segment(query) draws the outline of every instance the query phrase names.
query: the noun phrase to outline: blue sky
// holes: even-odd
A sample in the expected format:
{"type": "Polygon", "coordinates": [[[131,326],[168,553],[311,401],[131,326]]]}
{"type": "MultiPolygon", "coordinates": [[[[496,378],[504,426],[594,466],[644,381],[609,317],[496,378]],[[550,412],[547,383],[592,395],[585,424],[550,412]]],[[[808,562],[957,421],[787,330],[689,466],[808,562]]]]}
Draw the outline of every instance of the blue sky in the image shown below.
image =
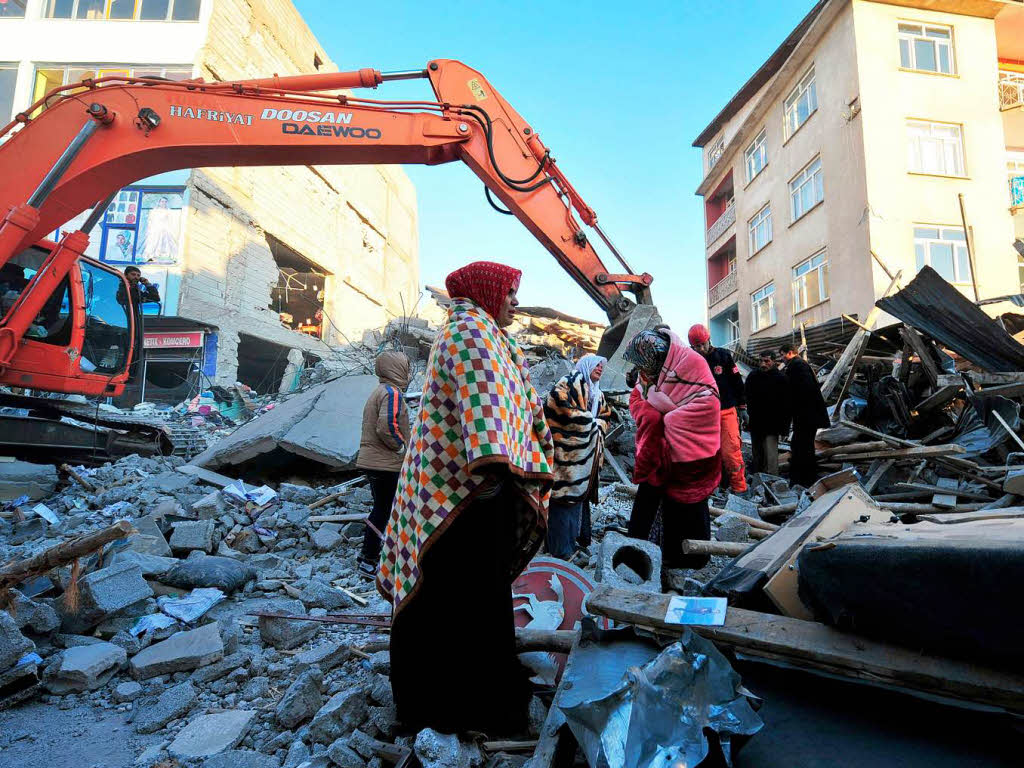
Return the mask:
{"type": "MultiPolygon", "coordinates": [[[[654,275],[653,296],[667,322],[680,330],[702,320],[706,309],[703,213],[694,191],[701,178],[701,155],[691,142],[814,4],[813,0],[755,0],[592,2],[446,2],[443,6],[411,0],[388,0],[363,14],[336,0],[293,0],[328,53],[341,69],[373,68],[385,71],[423,67],[430,58],[456,58],[479,70],[535,128],[631,266],[654,275]]],[[[600,321],[604,315],[517,220],[496,213],[487,205],[481,184],[461,162],[442,166],[405,168],[418,190],[421,284],[442,284],[446,273],[468,261],[490,258],[524,270],[520,299],[524,305],[541,305],[600,321]]],[[[384,83],[377,91],[381,98],[431,98],[429,82],[384,83]]],[[[613,272],[617,263],[598,247],[613,272]]]]}

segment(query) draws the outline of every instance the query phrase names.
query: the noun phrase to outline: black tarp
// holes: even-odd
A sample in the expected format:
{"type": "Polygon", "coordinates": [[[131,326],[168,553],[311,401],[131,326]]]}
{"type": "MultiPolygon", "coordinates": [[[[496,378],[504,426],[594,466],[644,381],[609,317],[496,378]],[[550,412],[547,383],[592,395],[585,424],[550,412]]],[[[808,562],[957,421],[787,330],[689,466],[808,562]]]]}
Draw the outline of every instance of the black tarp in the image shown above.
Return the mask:
{"type": "Polygon", "coordinates": [[[986,370],[996,372],[1024,371],[1024,347],[1007,334],[997,322],[992,319],[931,268],[926,265],[908,285],[896,294],[878,300],[875,305],[891,314],[986,370]]]}

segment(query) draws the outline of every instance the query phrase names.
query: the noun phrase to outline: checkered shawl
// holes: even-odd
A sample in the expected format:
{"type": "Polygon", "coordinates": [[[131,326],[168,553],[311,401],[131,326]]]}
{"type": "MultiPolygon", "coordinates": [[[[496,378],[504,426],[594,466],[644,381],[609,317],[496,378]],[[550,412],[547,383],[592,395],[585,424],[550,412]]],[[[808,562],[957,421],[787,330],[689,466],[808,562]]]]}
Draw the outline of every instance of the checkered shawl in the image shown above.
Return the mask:
{"type": "Polygon", "coordinates": [[[450,309],[448,323],[438,334],[429,357],[421,406],[399,477],[399,486],[386,531],[377,580],[378,591],[398,610],[416,592],[420,575],[419,563],[426,550],[484,488],[487,477],[478,471],[485,464],[503,463],[512,475],[508,480],[523,498],[510,583],[534,555],[545,535],[552,462],[553,444],[539,397],[530,381],[528,368],[518,344],[496,325],[491,316],[469,299],[455,299],[450,309]]]}

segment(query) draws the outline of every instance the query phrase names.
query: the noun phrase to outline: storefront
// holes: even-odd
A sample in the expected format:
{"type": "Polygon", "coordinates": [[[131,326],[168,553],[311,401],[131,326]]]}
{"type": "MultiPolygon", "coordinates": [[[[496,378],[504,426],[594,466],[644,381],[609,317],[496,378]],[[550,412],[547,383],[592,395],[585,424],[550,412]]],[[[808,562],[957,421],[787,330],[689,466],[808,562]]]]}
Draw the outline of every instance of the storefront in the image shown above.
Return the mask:
{"type": "Polygon", "coordinates": [[[154,316],[146,318],[142,374],[137,381],[127,387],[123,395],[114,402],[121,407],[130,407],[142,402],[170,405],[175,405],[194,396],[208,386],[212,377],[216,372],[216,328],[179,317],[154,316]]]}

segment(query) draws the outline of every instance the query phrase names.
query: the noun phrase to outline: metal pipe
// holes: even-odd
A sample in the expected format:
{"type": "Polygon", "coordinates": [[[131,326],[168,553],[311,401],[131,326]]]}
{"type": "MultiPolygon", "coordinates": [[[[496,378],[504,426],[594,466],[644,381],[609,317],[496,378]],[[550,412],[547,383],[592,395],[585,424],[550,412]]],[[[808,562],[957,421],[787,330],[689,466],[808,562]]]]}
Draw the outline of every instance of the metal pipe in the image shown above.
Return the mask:
{"type": "Polygon", "coordinates": [[[381,81],[387,81],[408,80],[415,79],[424,79],[428,77],[428,72],[424,69],[416,70],[401,70],[381,73],[381,81]]]}
{"type": "Polygon", "coordinates": [[[634,270],[630,267],[610,240],[601,229],[599,225],[595,222],[592,227],[598,234],[602,240],[629,275],[630,274],[635,274],[634,270]]]}
{"type": "Polygon", "coordinates": [[[98,222],[101,217],[110,205],[117,193],[118,192],[114,192],[96,205],[80,228],[81,231],[88,235],[98,222]]]}
{"type": "Polygon", "coordinates": [[[90,118],[83,126],[41,182],[26,203],[36,209],[41,207],[89,139],[99,127],[99,121],[90,118]]]}

